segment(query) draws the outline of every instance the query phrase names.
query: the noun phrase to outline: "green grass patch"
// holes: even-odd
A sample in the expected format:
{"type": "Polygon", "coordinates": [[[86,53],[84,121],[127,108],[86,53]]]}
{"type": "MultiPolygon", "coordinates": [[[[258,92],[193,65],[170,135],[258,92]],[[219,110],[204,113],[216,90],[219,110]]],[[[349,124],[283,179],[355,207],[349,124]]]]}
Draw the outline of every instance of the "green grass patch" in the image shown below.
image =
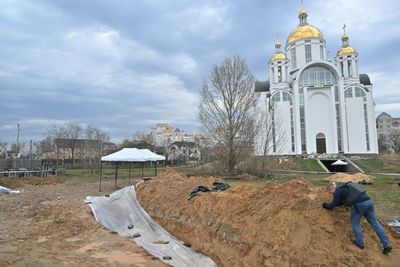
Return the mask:
{"type": "Polygon", "coordinates": [[[273,166],[274,169],[283,170],[302,171],[321,172],[325,172],[325,171],[320,165],[317,161],[316,159],[311,159],[293,158],[289,158],[281,161],[280,163],[273,166]]]}
{"type": "Polygon", "coordinates": [[[361,159],[353,160],[353,162],[366,172],[369,173],[400,173],[400,156],[384,156],[373,159],[361,159]]]}
{"type": "Polygon", "coordinates": [[[295,160],[296,166],[297,168],[294,170],[311,171],[320,172],[324,172],[324,170],[317,161],[318,160],[312,159],[297,159],[295,160]]]}
{"type": "MultiPolygon", "coordinates": [[[[73,180],[77,179],[92,180],[99,179],[99,173],[97,172],[93,173],[90,169],[67,169],[64,176],[66,180],[73,180]]],[[[123,167],[125,168],[118,168],[118,178],[128,178],[130,173],[131,178],[142,178],[142,168],[131,168],[130,172],[128,168],[123,167]]],[[[107,167],[102,169],[102,178],[105,179],[111,178],[115,178],[116,172],[116,167],[107,167]]],[[[155,176],[155,167],[147,167],[143,169],[143,176],[146,177],[151,176],[155,176]]],[[[161,172],[165,167],[157,167],[157,173],[161,172]]]]}

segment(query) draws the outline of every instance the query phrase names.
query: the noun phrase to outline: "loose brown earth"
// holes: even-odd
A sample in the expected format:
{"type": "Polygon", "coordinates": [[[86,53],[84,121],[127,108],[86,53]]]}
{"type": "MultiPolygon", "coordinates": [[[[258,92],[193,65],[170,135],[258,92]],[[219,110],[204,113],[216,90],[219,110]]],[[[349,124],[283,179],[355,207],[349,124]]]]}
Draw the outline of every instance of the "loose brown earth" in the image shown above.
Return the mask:
{"type": "Polygon", "coordinates": [[[258,188],[248,185],[238,185],[222,192],[204,192],[188,201],[188,195],[195,187],[202,185],[211,188],[215,178],[189,177],[168,169],[149,183],[139,186],[138,191],[139,200],[152,217],[179,239],[191,244],[192,248],[213,258],[219,266],[399,266],[400,258],[400,238],[390,229],[385,227],[393,246],[393,252],[388,255],[383,255],[381,246],[372,228],[364,220],[362,224],[364,232],[366,249],[361,250],[350,243],[353,238],[347,207],[339,207],[332,211],[322,209],[321,204],[332,199],[323,188],[317,187],[302,179],[296,179],[284,184],[271,184],[258,188]]]}
{"type": "MultiPolygon", "coordinates": [[[[99,195],[98,183],[92,182],[72,182],[62,183],[62,179],[55,177],[41,178],[37,177],[15,178],[0,178],[0,185],[15,189],[23,188],[25,192],[18,194],[0,195],[0,266],[152,266],[166,266],[139,247],[131,240],[124,238],[105,229],[97,223],[88,206],[84,204],[84,198],[89,195],[99,195]]],[[[106,190],[102,194],[111,192],[113,188],[113,180],[103,185],[106,190]]]]}
{"type": "MultiPolygon", "coordinates": [[[[297,179],[285,184],[271,184],[258,188],[248,185],[235,186],[226,191],[202,193],[188,201],[187,196],[196,186],[201,185],[211,188],[215,178],[187,177],[168,168],[152,181],[148,181],[138,188],[139,199],[151,216],[178,238],[191,245],[193,249],[209,256],[220,266],[397,266],[400,261],[400,239],[391,231],[389,235],[395,250],[388,256],[382,255],[378,239],[371,228],[364,221],[363,225],[366,242],[366,249],[362,251],[351,245],[352,233],[349,221],[349,212],[343,207],[328,212],[321,208],[321,203],[329,201],[330,197],[324,190],[313,186],[305,180],[297,179]]],[[[31,177],[22,179],[0,178],[0,185],[16,189],[24,188],[24,192],[20,194],[0,195],[0,266],[166,266],[138,246],[132,241],[107,231],[96,222],[89,208],[83,201],[86,196],[111,193],[113,189],[113,181],[109,180],[103,186],[104,192],[98,192],[98,183],[81,181],[63,183],[61,178],[53,177],[44,178],[31,177]]]]}
{"type": "Polygon", "coordinates": [[[334,174],[329,176],[323,179],[327,181],[328,181],[344,183],[345,182],[359,182],[363,181],[372,182],[373,178],[373,176],[361,173],[348,174],[346,173],[336,173],[334,174]]]}

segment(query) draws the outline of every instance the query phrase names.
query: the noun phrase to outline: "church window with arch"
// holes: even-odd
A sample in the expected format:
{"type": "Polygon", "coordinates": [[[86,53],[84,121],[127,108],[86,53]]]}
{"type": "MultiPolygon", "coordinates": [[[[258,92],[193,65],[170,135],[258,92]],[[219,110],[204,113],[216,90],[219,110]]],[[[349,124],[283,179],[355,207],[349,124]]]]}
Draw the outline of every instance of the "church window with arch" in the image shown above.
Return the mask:
{"type": "Polygon", "coordinates": [[[300,77],[299,82],[299,86],[302,87],[306,87],[310,86],[319,87],[331,86],[336,83],[336,78],[333,72],[333,71],[326,67],[318,65],[314,66],[312,66],[303,71],[303,72],[300,77]]]}

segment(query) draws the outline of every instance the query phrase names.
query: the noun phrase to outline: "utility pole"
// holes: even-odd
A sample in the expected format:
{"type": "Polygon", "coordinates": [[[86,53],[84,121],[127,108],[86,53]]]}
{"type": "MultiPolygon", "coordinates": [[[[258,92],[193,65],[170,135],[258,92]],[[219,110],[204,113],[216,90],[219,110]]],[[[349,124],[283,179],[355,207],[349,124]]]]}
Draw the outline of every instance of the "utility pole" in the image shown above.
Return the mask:
{"type": "Polygon", "coordinates": [[[30,146],[29,159],[30,161],[29,168],[32,169],[32,138],[30,141],[30,146]]]}
{"type": "Polygon", "coordinates": [[[16,150],[17,148],[17,157],[19,157],[18,153],[19,155],[19,139],[20,129],[20,125],[18,122],[17,127],[17,145],[16,143],[17,147],[16,150]]]}
{"type": "Polygon", "coordinates": [[[17,127],[17,134],[16,149],[14,157],[14,169],[18,168],[17,167],[17,160],[19,152],[19,137],[20,129],[20,125],[18,122],[17,127]]]}

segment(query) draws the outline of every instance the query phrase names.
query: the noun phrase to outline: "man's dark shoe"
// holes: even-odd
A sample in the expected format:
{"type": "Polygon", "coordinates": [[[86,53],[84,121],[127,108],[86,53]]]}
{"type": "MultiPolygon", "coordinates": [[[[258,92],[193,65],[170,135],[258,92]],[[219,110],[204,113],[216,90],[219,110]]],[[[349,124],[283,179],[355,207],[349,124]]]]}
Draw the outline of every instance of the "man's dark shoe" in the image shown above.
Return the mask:
{"type": "Polygon", "coordinates": [[[386,255],[387,254],[393,249],[391,248],[393,247],[389,246],[385,248],[384,248],[382,252],[382,253],[386,255]]]}
{"type": "Polygon", "coordinates": [[[361,249],[364,249],[364,246],[359,244],[354,240],[352,241],[354,245],[361,249]]]}

